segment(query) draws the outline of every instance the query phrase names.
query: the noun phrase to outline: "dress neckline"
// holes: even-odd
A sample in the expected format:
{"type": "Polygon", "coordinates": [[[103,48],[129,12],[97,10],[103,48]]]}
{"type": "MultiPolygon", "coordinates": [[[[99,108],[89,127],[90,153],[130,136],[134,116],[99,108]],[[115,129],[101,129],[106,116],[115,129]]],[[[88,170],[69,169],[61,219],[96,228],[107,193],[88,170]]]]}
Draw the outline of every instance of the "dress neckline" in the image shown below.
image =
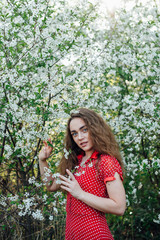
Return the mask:
{"type": "MultiPolygon", "coordinates": [[[[92,154],[83,164],[83,165],[89,162],[90,162],[91,159],[97,159],[99,154],[99,152],[95,150],[92,154]]],[[[77,156],[78,161],[79,165],[82,161],[83,155],[84,157],[84,152],[83,152],[77,156]]]]}

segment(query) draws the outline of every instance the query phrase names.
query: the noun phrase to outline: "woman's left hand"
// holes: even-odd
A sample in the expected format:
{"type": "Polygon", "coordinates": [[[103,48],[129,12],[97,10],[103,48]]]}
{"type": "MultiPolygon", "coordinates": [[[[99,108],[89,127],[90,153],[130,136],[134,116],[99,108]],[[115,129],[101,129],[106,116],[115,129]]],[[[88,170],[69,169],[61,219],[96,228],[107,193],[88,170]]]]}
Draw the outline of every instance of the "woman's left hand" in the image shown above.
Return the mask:
{"type": "Polygon", "coordinates": [[[80,186],[78,182],[75,178],[73,174],[67,169],[66,171],[69,176],[69,178],[63,177],[65,176],[60,175],[61,182],[61,186],[60,187],[70,193],[71,193],[72,196],[78,199],[80,199],[82,197],[83,191],[80,186]]]}

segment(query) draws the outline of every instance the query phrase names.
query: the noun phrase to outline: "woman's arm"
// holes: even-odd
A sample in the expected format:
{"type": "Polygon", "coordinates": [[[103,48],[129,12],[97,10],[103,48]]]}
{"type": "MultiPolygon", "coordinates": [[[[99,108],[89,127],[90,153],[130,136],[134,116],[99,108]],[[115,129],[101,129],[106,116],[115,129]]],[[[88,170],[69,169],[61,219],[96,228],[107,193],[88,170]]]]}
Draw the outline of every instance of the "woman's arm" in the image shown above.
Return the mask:
{"type": "Polygon", "coordinates": [[[87,192],[83,191],[72,173],[68,170],[67,171],[68,175],[70,176],[70,180],[62,176],[59,177],[62,179],[62,183],[61,188],[69,192],[76,198],[82,201],[89,206],[105,213],[111,213],[117,215],[123,215],[125,211],[126,205],[125,191],[121,180],[118,173],[115,173],[115,180],[106,183],[107,193],[108,191],[109,198],[104,198],[96,196],[87,192]]]}
{"type": "MultiPolygon", "coordinates": [[[[48,143],[44,141],[44,146],[39,154],[39,163],[40,171],[42,179],[42,180],[45,184],[47,188],[48,191],[55,191],[59,189],[60,187],[60,185],[56,183],[56,179],[55,179],[51,176],[53,175],[50,170],[48,164],[46,160],[50,155],[52,151],[52,147],[47,144],[48,143]]],[[[51,140],[49,139],[48,141],[52,144],[51,140]]]]}
{"type": "Polygon", "coordinates": [[[115,178],[117,179],[106,183],[107,193],[108,191],[109,198],[104,198],[98,197],[94,195],[83,191],[83,192],[79,199],[91,207],[103,212],[108,213],[119,215],[123,215],[125,211],[126,207],[126,203],[125,192],[123,185],[118,173],[115,173],[115,178]]]}

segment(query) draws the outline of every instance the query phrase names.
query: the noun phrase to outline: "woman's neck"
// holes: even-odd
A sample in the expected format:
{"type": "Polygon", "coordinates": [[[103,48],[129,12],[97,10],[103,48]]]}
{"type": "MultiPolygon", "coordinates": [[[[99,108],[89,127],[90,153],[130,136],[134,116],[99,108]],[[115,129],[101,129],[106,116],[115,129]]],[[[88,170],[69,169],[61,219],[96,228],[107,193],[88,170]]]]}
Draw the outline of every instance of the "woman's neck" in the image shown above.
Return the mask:
{"type": "Polygon", "coordinates": [[[82,159],[82,163],[86,163],[84,162],[89,159],[93,153],[94,152],[93,148],[92,150],[85,152],[85,154],[82,159]]]}

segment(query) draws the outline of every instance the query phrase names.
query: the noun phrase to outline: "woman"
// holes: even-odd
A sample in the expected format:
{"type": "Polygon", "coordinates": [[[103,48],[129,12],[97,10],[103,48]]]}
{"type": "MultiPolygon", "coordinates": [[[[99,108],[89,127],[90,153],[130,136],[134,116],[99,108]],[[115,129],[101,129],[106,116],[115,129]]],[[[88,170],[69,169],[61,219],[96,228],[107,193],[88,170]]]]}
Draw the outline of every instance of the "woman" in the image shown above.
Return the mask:
{"type": "MultiPolygon", "coordinates": [[[[126,207],[125,192],[122,181],[123,181],[123,165],[118,145],[110,128],[100,116],[92,110],[81,108],[76,113],[72,113],[70,118],[68,121],[65,143],[66,150],[69,152],[68,159],[64,155],[61,160],[59,168],[60,168],[60,174],[61,184],[57,184],[55,179],[50,176],[47,177],[47,182],[46,186],[49,191],[55,191],[61,188],[67,192],[67,204],[66,209],[67,213],[66,224],[66,240],[87,240],[85,239],[94,240],[112,240],[113,238],[108,227],[105,216],[105,213],[109,213],[119,215],[123,215],[126,207]]],[[[45,146],[39,154],[39,160],[41,175],[44,176],[45,170],[48,166],[46,159],[50,156],[52,149],[46,142],[44,142],[45,146]]]]}

